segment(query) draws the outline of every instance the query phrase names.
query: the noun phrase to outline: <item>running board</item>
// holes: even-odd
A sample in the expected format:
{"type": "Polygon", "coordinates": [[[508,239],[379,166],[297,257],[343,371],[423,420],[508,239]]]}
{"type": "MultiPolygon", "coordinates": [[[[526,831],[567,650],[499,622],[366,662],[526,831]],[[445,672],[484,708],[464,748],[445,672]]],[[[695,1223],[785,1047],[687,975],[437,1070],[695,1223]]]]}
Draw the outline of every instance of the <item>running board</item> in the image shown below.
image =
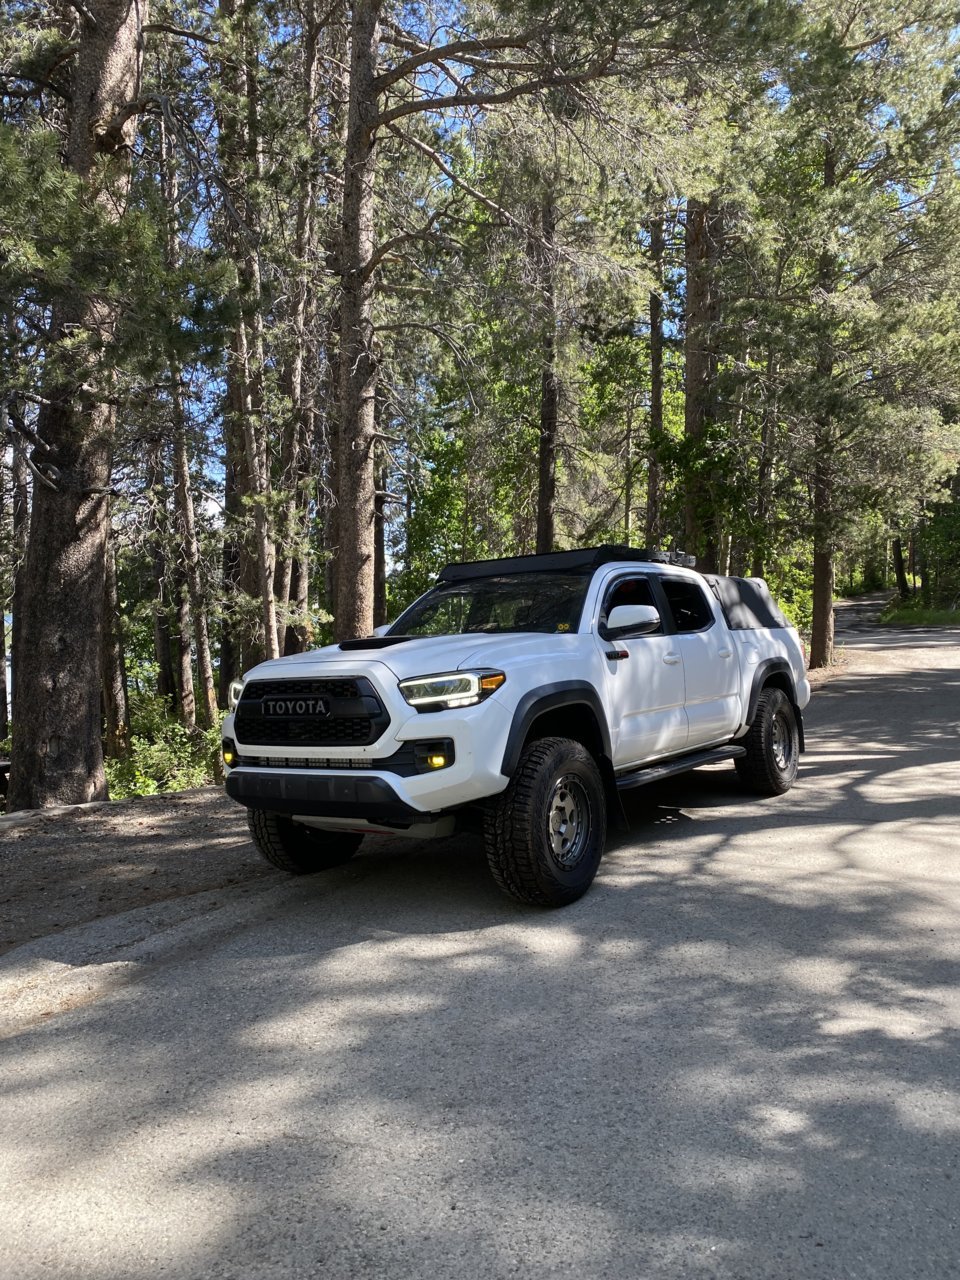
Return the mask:
{"type": "Polygon", "coordinates": [[[718,763],[744,756],[747,752],[743,746],[729,746],[698,752],[661,764],[648,766],[616,777],[617,790],[626,790],[651,784],[689,771],[697,767],[718,763]]]}

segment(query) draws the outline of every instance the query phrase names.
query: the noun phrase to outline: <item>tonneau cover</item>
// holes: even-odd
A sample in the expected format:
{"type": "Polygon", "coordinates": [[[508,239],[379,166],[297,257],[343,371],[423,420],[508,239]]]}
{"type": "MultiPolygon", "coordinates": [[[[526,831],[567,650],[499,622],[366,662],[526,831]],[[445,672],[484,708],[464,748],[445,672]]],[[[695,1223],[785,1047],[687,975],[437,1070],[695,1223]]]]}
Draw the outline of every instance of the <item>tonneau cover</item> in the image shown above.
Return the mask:
{"type": "Polygon", "coordinates": [[[741,578],[708,574],[704,576],[720,603],[728,626],[733,630],[764,629],[775,629],[788,627],[790,623],[776,604],[764,580],[759,578],[741,578]]]}

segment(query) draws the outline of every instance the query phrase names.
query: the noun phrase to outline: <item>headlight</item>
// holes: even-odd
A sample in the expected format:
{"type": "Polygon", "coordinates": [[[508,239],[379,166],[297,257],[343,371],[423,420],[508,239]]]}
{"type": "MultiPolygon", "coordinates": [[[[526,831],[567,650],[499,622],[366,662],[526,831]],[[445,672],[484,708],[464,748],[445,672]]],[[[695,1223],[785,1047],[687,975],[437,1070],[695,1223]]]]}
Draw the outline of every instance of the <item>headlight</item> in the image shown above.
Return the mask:
{"type": "Polygon", "coordinates": [[[439,674],[406,679],[399,682],[399,689],[407,702],[421,712],[435,711],[473,705],[485,699],[503,684],[506,678],[504,673],[496,671],[468,671],[439,674]]]}
{"type": "Polygon", "coordinates": [[[242,694],[245,683],[241,680],[230,681],[228,693],[228,711],[233,712],[236,708],[242,694]]]}

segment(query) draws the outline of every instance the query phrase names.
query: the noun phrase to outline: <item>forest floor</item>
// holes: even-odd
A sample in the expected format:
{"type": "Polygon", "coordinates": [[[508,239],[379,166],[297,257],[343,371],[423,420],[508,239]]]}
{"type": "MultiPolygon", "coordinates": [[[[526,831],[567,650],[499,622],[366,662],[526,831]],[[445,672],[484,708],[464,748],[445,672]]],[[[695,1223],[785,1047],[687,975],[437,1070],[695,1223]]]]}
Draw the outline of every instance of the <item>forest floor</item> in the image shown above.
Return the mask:
{"type": "MultiPolygon", "coordinates": [[[[226,798],[218,786],[191,791],[0,816],[0,954],[27,941],[105,917],[191,895],[229,888],[239,893],[267,877],[282,879],[257,853],[248,836],[244,811],[226,798]]],[[[871,631],[890,593],[876,593],[837,603],[837,660],[834,667],[810,674],[814,689],[849,671],[891,671],[903,662],[903,650],[893,645],[889,631],[878,632],[878,647],[848,649],[845,642],[871,631]]],[[[397,841],[379,837],[367,842],[388,851],[397,841]]]]}

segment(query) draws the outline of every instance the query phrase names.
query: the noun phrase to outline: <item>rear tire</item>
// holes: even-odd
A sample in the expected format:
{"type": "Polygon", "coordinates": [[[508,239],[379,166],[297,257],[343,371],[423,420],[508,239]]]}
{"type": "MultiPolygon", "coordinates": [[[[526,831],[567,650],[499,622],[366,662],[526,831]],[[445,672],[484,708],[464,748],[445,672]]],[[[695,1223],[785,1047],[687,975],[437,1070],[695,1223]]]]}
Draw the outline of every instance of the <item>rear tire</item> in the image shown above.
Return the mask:
{"type": "Polygon", "coordinates": [[[495,881],[504,892],[527,905],[558,907],[575,901],[587,891],[594,879],[601,859],[606,835],[606,795],[598,766],[589,751],[580,742],[551,736],[533,741],[525,748],[516,771],[507,789],[489,802],[485,813],[484,834],[487,859],[495,881]]]}
{"type": "Polygon", "coordinates": [[[262,856],[276,867],[293,875],[309,875],[341,865],[349,860],[357,851],[363,839],[362,834],[328,831],[308,827],[282,815],[252,808],[248,812],[248,825],[253,840],[262,856]]]}
{"type": "Polygon", "coordinates": [[[756,794],[767,796],[783,794],[791,788],[798,772],[800,744],[799,730],[795,710],[787,695],[780,688],[768,687],[761,691],[753,720],[747,734],[740,742],[746,749],[746,755],[735,760],[736,770],[742,782],[756,794]]]}

